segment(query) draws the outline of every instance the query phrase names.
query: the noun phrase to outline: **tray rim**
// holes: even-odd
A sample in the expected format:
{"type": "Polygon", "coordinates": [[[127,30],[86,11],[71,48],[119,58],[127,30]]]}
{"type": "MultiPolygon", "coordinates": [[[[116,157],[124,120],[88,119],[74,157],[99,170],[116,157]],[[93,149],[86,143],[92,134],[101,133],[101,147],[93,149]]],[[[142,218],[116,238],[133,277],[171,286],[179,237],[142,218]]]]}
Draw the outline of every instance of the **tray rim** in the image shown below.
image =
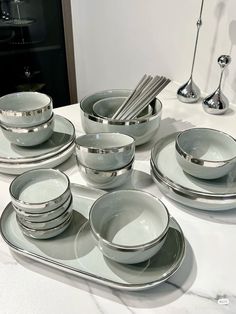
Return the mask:
{"type": "MultiPolygon", "coordinates": [[[[47,258],[36,253],[30,252],[22,248],[18,247],[9,241],[5,235],[2,226],[3,222],[3,218],[7,211],[9,206],[12,206],[10,201],[4,209],[0,218],[0,233],[3,239],[9,247],[13,251],[30,259],[32,259],[38,262],[63,271],[84,279],[113,288],[121,290],[132,291],[139,291],[148,289],[157,286],[166,281],[175,274],[182,264],[185,256],[186,250],[186,244],[184,235],[182,229],[176,220],[172,216],[171,218],[177,225],[180,231],[181,241],[183,244],[182,250],[176,266],[167,277],[157,281],[157,280],[142,284],[119,283],[109,279],[81,270],[75,268],[53,260],[47,258]]],[[[84,188],[85,186],[78,184],[72,184],[84,188]]],[[[92,191],[96,189],[86,187],[87,189],[92,191]]]]}

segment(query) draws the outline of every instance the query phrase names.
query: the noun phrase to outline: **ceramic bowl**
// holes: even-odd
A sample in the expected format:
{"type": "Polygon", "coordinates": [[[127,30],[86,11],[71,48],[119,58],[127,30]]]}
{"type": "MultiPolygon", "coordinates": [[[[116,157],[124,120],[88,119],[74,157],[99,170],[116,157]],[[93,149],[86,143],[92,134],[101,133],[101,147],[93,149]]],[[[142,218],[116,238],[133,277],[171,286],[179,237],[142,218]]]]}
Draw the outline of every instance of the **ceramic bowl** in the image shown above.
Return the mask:
{"type": "Polygon", "coordinates": [[[72,196],[71,194],[70,194],[67,200],[60,206],[48,212],[38,213],[29,213],[24,211],[20,209],[14,205],[13,206],[17,215],[20,221],[22,218],[24,221],[42,223],[52,220],[53,220],[60,216],[68,210],[69,206],[72,202],[73,201],[72,196]]]}
{"type": "Polygon", "coordinates": [[[62,172],[58,170],[52,169],[36,169],[24,173],[15,178],[12,182],[9,189],[13,205],[19,209],[28,213],[42,213],[51,211],[61,206],[68,198],[71,193],[70,190],[70,182],[68,177],[62,172]]]}
{"type": "Polygon", "coordinates": [[[59,216],[53,219],[47,221],[41,222],[32,222],[23,218],[22,217],[22,216],[17,215],[18,219],[23,226],[29,228],[37,230],[45,230],[54,228],[64,223],[71,215],[73,209],[72,208],[72,199],[67,209],[59,216]]]}
{"type": "Polygon", "coordinates": [[[118,133],[97,133],[93,134],[89,134],[81,136],[76,139],[76,154],[79,162],[89,168],[105,171],[109,170],[113,170],[125,167],[127,165],[133,160],[135,152],[135,142],[133,138],[127,135],[118,133]]]}
{"type": "Polygon", "coordinates": [[[110,259],[120,263],[129,264],[139,263],[149,259],[159,251],[164,243],[169,226],[169,215],[168,211],[162,202],[150,194],[139,190],[120,190],[105,194],[95,201],[91,208],[89,216],[89,220],[93,236],[103,254],[110,259]]]}
{"type": "Polygon", "coordinates": [[[215,179],[223,176],[230,172],[235,165],[236,149],[236,143],[234,138],[223,132],[208,128],[192,128],[184,131],[178,134],[176,140],[176,156],[178,162],[184,171],[193,176],[202,179],[215,179]]]}
{"type": "Polygon", "coordinates": [[[52,114],[51,118],[46,122],[42,124],[36,126],[30,127],[15,127],[7,126],[3,124],[1,124],[1,128],[4,135],[11,143],[20,146],[29,147],[38,145],[46,141],[50,138],[53,133],[54,127],[54,115],[52,114]]]}
{"type": "Polygon", "coordinates": [[[6,125],[14,127],[29,127],[37,125],[42,124],[49,120],[52,114],[53,106],[53,102],[51,98],[47,95],[42,93],[36,92],[18,92],[16,93],[9,94],[0,98],[0,121],[6,125]]]}
{"type": "Polygon", "coordinates": [[[96,170],[85,166],[79,162],[78,158],[77,157],[77,161],[80,172],[85,181],[91,186],[100,189],[111,189],[115,188],[124,184],[131,175],[133,166],[133,159],[126,167],[115,170],[104,171],[100,170],[96,170]]]}
{"type": "Polygon", "coordinates": [[[103,118],[95,116],[93,112],[93,105],[98,101],[105,98],[110,97],[126,97],[130,95],[131,91],[129,90],[106,90],[108,91],[98,92],[84,98],[80,103],[82,127],[86,133],[104,133],[102,132],[120,133],[128,135],[135,139],[135,145],[140,145],[145,143],[152,139],[156,133],[160,125],[162,110],[162,104],[157,98],[150,104],[153,110],[151,116],[147,118],[142,118],[130,120],[115,120],[107,118],[103,118]]]}
{"type": "MultiPolygon", "coordinates": [[[[96,102],[93,106],[93,110],[94,114],[98,116],[106,119],[107,118],[111,118],[114,114],[124,102],[127,98],[128,97],[107,97],[109,98],[102,99],[96,102]]],[[[144,109],[137,117],[137,119],[141,119],[150,117],[152,114],[152,108],[150,104],[149,106],[144,109]]]]}
{"type": "Polygon", "coordinates": [[[19,220],[16,216],[18,224],[22,232],[27,236],[31,238],[38,239],[40,240],[47,239],[57,236],[66,230],[69,226],[72,220],[73,216],[73,212],[72,212],[65,222],[53,228],[49,229],[42,230],[38,230],[30,228],[25,227],[19,220]]]}

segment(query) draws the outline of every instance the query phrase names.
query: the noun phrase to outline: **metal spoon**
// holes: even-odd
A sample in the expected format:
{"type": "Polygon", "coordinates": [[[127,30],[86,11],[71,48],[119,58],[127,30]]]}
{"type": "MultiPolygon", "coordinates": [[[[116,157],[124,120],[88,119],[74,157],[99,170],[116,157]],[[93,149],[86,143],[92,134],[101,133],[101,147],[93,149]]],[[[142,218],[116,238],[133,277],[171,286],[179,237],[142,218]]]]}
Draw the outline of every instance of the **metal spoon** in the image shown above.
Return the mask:
{"type": "Polygon", "coordinates": [[[227,110],[229,106],[229,102],[225,95],[223,93],[221,89],[222,80],[225,67],[229,65],[231,61],[231,57],[228,55],[221,55],[218,59],[217,61],[221,69],[221,72],[219,84],[215,92],[206,97],[203,101],[203,107],[206,112],[210,114],[221,115],[219,114],[224,114],[227,110]]]}

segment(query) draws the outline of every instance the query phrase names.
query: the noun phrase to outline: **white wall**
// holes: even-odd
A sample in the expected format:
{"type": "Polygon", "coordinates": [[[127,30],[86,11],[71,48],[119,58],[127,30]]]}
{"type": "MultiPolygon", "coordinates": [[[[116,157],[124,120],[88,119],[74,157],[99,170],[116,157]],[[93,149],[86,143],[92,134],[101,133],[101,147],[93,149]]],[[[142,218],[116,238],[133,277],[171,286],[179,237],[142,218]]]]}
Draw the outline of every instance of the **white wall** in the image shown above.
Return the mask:
{"type": "MultiPolygon", "coordinates": [[[[185,83],[189,77],[197,28],[196,24],[199,14],[201,0],[71,0],[74,35],[78,92],[80,99],[91,92],[111,88],[133,88],[142,75],[146,73],[164,75],[179,83],[185,83]]],[[[223,85],[224,91],[231,102],[236,102],[236,0],[205,0],[202,19],[203,23],[200,33],[198,49],[194,73],[194,80],[202,91],[212,92],[218,84],[220,72],[217,62],[217,57],[221,54],[231,54],[232,62],[225,73],[225,79],[223,85]]]]}

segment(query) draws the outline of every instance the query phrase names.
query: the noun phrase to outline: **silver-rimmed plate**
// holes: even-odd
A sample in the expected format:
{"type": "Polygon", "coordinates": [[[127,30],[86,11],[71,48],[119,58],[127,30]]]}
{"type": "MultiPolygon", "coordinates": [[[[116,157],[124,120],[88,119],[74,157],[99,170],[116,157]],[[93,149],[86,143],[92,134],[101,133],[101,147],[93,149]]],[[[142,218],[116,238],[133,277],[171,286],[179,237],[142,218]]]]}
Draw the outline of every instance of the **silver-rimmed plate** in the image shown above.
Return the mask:
{"type": "Polygon", "coordinates": [[[154,180],[162,192],[169,197],[182,204],[187,206],[204,210],[228,210],[236,207],[236,168],[231,171],[228,175],[218,179],[212,180],[204,180],[198,179],[184,172],[178,163],[175,154],[175,140],[178,133],[174,133],[158,141],[153,148],[151,154],[151,166],[152,170],[151,173],[154,180]]]}
{"type": "Polygon", "coordinates": [[[12,145],[5,137],[0,128],[0,163],[11,163],[15,164],[31,162],[35,162],[41,160],[46,159],[59,153],[67,148],[74,141],[75,137],[75,129],[72,123],[67,119],[59,115],[54,115],[54,130],[52,135],[49,140],[39,145],[30,147],[21,147],[16,145],[12,145]]]}
{"type": "Polygon", "coordinates": [[[34,162],[20,163],[1,163],[0,161],[0,173],[3,173],[13,175],[18,175],[23,173],[23,172],[35,169],[42,168],[53,168],[61,164],[67,160],[73,153],[75,148],[75,145],[74,140],[68,147],[62,151],[46,159],[39,160],[34,162]]]}
{"type": "Polygon", "coordinates": [[[72,184],[71,188],[73,196],[73,219],[67,230],[57,237],[43,241],[39,240],[29,239],[23,235],[16,221],[16,216],[11,203],[6,207],[2,215],[0,225],[0,230],[4,240],[14,251],[40,262],[75,275],[104,285],[123,290],[135,291],[147,289],[158,285],[166,280],[177,271],[183,260],[185,252],[185,240],[181,229],[175,220],[171,219],[170,227],[167,238],[163,247],[159,253],[151,259],[146,262],[134,265],[124,265],[113,262],[104,257],[100,251],[95,245],[89,228],[88,219],[89,211],[94,201],[105,192],[72,184]]]}

